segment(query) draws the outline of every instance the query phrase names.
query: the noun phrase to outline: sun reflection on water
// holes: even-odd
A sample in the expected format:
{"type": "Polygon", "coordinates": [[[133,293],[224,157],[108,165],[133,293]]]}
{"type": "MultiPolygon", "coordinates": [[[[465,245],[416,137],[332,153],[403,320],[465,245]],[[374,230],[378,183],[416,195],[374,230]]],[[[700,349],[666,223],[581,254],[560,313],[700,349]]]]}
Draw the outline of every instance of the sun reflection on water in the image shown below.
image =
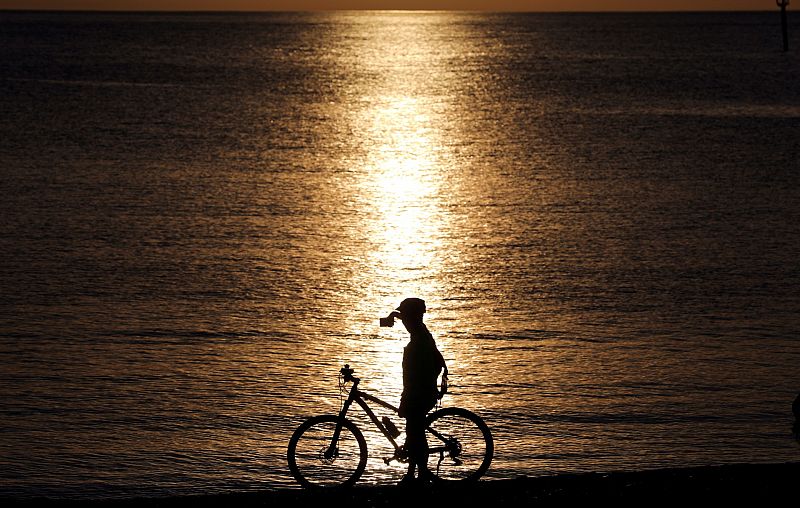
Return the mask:
{"type": "MultiPolygon", "coordinates": [[[[464,157],[463,148],[472,143],[474,126],[467,120],[458,56],[471,52],[466,39],[452,36],[461,27],[442,16],[423,16],[400,13],[386,16],[348,18],[336,39],[348,46],[334,53],[337,68],[347,69],[348,79],[341,82],[341,103],[330,102],[330,115],[345,138],[331,153],[333,165],[339,170],[329,175],[323,189],[331,195],[322,203],[337,203],[338,224],[326,224],[326,235],[319,245],[321,251],[340,254],[334,261],[320,253],[320,265],[333,265],[319,285],[331,289],[310,304],[317,305],[329,332],[322,363],[327,372],[348,362],[362,380],[361,389],[397,406],[402,389],[402,355],[409,336],[400,321],[392,328],[380,328],[377,323],[406,297],[422,297],[428,305],[426,321],[450,368],[451,392],[442,403],[446,406],[460,405],[480,411],[485,405],[473,399],[480,389],[475,379],[482,375],[480,341],[468,339],[478,331],[480,317],[490,309],[475,308],[473,287],[483,284],[470,267],[479,258],[471,248],[478,239],[465,237],[465,232],[489,229],[493,223],[481,214],[465,214],[492,181],[489,173],[476,180],[469,160],[464,157]]],[[[387,468],[380,459],[393,455],[389,445],[357,407],[348,415],[363,429],[371,455],[364,482],[397,481],[397,464],[387,468]]],[[[378,416],[389,416],[402,431],[405,423],[394,413],[372,405],[378,416]]]]}
{"type": "Polygon", "coordinates": [[[430,129],[424,126],[429,119],[421,112],[417,101],[410,98],[399,98],[382,107],[376,108],[372,119],[374,132],[385,137],[378,140],[367,164],[368,177],[366,182],[377,212],[372,230],[377,234],[377,248],[372,254],[372,264],[382,280],[393,280],[395,295],[432,294],[435,287],[431,284],[432,270],[437,256],[439,227],[443,217],[437,206],[440,180],[437,169],[430,129]],[[386,131],[386,125],[392,126],[386,131]]]}
{"type": "MultiPolygon", "coordinates": [[[[379,69],[383,79],[374,80],[369,90],[361,89],[360,107],[352,118],[352,130],[361,140],[365,149],[355,169],[356,179],[352,188],[360,207],[360,231],[366,247],[360,254],[365,273],[356,273],[352,285],[361,287],[362,297],[355,305],[354,318],[348,324],[350,335],[362,338],[357,351],[351,351],[364,381],[364,389],[393,404],[398,404],[402,385],[402,352],[409,336],[399,321],[393,328],[378,328],[378,319],[396,307],[403,298],[414,296],[424,298],[431,310],[429,321],[435,321],[436,312],[448,291],[446,278],[443,273],[444,261],[458,258],[445,241],[450,221],[445,193],[448,166],[447,143],[442,137],[442,127],[452,122],[445,106],[428,90],[436,83],[441,84],[444,74],[437,66],[437,50],[429,32],[421,31],[419,25],[412,22],[369,27],[370,39],[357,39],[370,69],[379,69]],[[405,48],[403,52],[393,51],[399,43],[405,48]]],[[[392,455],[387,442],[378,433],[369,432],[365,434],[374,458],[392,455]]],[[[381,474],[393,475],[380,462],[367,468],[377,476],[368,480],[379,481],[381,474]]],[[[381,415],[387,414],[403,429],[403,422],[396,416],[375,407],[381,415]]],[[[364,428],[372,426],[364,421],[364,428]]]]}
{"type": "Polygon", "coordinates": [[[377,317],[396,307],[401,299],[410,296],[420,296],[430,301],[441,293],[441,280],[437,273],[438,259],[442,255],[441,232],[447,217],[439,210],[440,176],[433,130],[430,126],[431,119],[420,100],[406,96],[384,96],[363,113],[363,123],[372,143],[363,167],[363,177],[359,188],[370,211],[365,229],[369,231],[371,249],[364,254],[372,276],[366,298],[359,302],[358,315],[373,316],[368,321],[355,323],[357,333],[378,334],[373,342],[370,370],[383,374],[374,378],[373,385],[383,393],[399,393],[401,381],[400,357],[407,335],[400,323],[394,329],[376,331],[377,317]]]}

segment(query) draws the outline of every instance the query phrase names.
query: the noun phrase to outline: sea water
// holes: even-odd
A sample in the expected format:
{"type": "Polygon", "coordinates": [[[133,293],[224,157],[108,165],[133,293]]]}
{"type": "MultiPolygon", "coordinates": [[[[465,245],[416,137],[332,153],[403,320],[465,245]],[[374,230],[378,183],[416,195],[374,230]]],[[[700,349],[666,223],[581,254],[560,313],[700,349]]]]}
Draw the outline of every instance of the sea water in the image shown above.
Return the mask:
{"type": "MultiPolygon", "coordinates": [[[[450,392],[442,404],[470,408],[484,418],[494,433],[497,451],[486,478],[799,459],[789,406],[800,389],[800,166],[800,67],[796,51],[782,54],[778,13],[700,14],[513,14],[382,12],[246,14],[5,13],[0,21],[0,495],[87,498],[181,495],[294,487],[284,455],[291,432],[308,416],[339,411],[338,369],[346,362],[355,368],[365,390],[398,403],[405,330],[378,328],[378,321],[408,295],[425,298],[427,321],[450,368],[450,392]]],[[[391,451],[363,417],[351,415],[367,436],[371,456],[363,484],[395,483],[404,466],[382,464],[391,451]]],[[[790,27],[792,48],[800,47],[797,27],[790,27]]]]}

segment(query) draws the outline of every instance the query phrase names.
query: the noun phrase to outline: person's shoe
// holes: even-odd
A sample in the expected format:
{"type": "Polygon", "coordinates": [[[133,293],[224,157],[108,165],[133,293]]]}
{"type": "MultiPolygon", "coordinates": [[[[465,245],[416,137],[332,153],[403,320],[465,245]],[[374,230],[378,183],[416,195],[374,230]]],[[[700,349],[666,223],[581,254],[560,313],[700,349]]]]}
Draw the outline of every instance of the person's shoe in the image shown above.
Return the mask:
{"type": "Polygon", "coordinates": [[[417,481],[421,483],[428,484],[433,483],[436,479],[434,475],[430,470],[426,468],[427,469],[419,469],[417,481]]]}
{"type": "Polygon", "coordinates": [[[416,486],[418,483],[417,477],[416,479],[413,474],[407,474],[398,482],[398,486],[405,487],[411,487],[416,486]]]}

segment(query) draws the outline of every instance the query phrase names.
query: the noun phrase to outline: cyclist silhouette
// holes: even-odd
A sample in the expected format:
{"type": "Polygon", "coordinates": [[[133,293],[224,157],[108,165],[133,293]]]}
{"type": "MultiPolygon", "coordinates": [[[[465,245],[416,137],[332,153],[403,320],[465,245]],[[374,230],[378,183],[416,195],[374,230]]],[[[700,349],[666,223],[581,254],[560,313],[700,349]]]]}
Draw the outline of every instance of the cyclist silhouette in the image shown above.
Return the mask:
{"type": "Polygon", "coordinates": [[[427,466],[428,446],[425,434],[425,419],[428,412],[436,405],[436,401],[443,396],[447,388],[447,366],[431,334],[423,321],[423,316],[426,311],[425,301],[416,297],[403,300],[398,308],[390,314],[389,319],[400,318],[410,335],[410,341],[404,349],[403,362],[403,390],[398,414],[406,420],[406,447],[409,457],[408,470],[400,484],[407,484],[414,481],[415,468],[419,469],[418,480],[428,481],[432,476],[427,466]],[[437,378],[442,372],[442,391],[437,390],[437,378]]]}
{"type": "Polygon", "coordinates": [[[361,430],[347,415],[354,406],[359,406],[394,449],[394,455],[383,459],[387,465],[394,460],[403,461],[408,458],[408,470],[400,485],[433,481],[438,484],[453,485],[477,481],[489,469],[494,451],[494,441],[488,426],[478,415],[464,408],[448,406],[427,414],[447,391],[447,369],[445,362],[423,320],[426,309],[424,300],[416,298],[405,299],[388,317],[380,318],[380,326],[392,327],[395,318],[400,318],[411,336],[403,356],[403,389],[400,406],[396,407],[359,388],[361,381],[347,363],[339,372],[339,387],[344,392],[344,385],[352,383],[338,414],[324,414],[308,417],[293,433],[287,448],[287,461],[292,475],[303,487],[336,488],[353,486],[363,474],[369,457],[366,440],[361,430]],[[401,446],[396,439],[400,434],[385,414],[381,420],[370,407],[369,401],[406,419],[406,442],[401,446]],[[435,468],[428,468],[428,456],[437,457],[435,468]],[[441,373],[441,391],[435,386],[441,373]]]}

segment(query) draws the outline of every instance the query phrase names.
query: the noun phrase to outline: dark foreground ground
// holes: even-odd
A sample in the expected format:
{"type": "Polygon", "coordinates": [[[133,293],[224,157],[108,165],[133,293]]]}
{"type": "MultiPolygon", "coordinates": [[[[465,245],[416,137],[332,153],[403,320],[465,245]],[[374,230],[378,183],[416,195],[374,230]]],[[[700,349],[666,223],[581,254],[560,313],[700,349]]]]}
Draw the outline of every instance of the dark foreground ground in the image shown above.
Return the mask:
{"type": "Polygon", "coordinates": [[[18,501],[0,499],[1,506],[20,506],[120,508],[146,507],[180,508],[282,506],[297,508],[308,506],[378,507],[399,507],[422,508],[435,505],[450,506],[479,506],[489,508],[525,506],[563,506],[581,502],[583,507],[600,503],[615,503],[619,505],[661,505],[692,502],[706,502],[716,506],[726,503],[753,505],[797,506],[800,489],[800,462],[784,464],[748,465],[733,465],[618,473],[592,473],[531,478],[525,477],[507,480],[482,481],[472,485],[455,488],[435,487],[412,488],[402,487],[376,487],[362,486],[340,492],[310,492],[298,489],[177,498],[135,499],[108,501],[86,501],[40,500],[18,501]]]}

